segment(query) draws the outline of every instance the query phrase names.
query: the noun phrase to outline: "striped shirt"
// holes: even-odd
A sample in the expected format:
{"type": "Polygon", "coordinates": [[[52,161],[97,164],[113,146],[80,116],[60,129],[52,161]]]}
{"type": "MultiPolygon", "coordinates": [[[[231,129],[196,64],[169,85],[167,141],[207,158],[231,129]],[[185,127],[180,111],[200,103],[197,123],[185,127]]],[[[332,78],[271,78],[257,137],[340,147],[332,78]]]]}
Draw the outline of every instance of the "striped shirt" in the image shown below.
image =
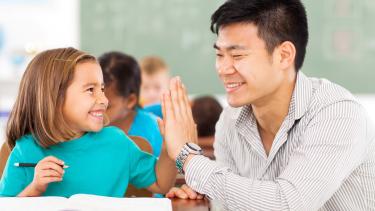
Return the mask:
{"type": "Polygon", "coordinates": [[[347,90],[324,79],[309,78],[299,71],[297,78],[288,113],[274,139],[271,150],[267,156],[258,132],[256,120],[250,105],[239,108],[225,108],[216,127],[216,136],[214,145],[216,161],[211,161],[203,156],[194,156],[187,165],[185,177],[188,185],[197,191],[223,203],[224,207],[230,210],[346,210],[350,211],[369,210],[375,210],[375,136],[374,127],[371,123],[364,109],[347,90]]]}

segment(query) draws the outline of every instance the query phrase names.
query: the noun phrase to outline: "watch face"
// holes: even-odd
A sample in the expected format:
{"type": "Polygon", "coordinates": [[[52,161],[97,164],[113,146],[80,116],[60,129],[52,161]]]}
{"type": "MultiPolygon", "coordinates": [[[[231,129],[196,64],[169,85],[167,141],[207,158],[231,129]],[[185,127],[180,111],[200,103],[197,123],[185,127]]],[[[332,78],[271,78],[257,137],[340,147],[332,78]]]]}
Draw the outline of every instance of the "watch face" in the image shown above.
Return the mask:
{"type": "Polygon", "coordinates": [[[193,143],[187,143],[187,146],[193,150],[196,151],[201,151],[201,146],[200,148],[197,144],[193,143]]]}

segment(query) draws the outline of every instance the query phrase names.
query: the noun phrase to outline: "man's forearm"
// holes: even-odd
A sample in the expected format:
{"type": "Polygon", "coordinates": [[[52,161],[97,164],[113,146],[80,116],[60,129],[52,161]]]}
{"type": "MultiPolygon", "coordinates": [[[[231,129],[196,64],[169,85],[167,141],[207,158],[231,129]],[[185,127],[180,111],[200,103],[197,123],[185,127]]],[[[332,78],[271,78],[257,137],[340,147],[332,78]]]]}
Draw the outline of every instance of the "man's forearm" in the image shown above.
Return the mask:
{"type": "MultiPolygon", "coordinates": [[[[260,181],[242,177],[231,172],[229,168],[220,165],[215,162],[205,158],[202,156],[192,156],[192,157],[185,167],[186,179],[187,184],[196,191],[206,195],[210,198],[223,202],[230,210],[286,210],[290,209],[290,202],[282,192],[286,189],[297,192],[286,182],[281,185],[274,181],[260,181]]],[[[298,203],[293,206],[301,206],[299,196],[296,196],[292,203],[298,203]]]]}

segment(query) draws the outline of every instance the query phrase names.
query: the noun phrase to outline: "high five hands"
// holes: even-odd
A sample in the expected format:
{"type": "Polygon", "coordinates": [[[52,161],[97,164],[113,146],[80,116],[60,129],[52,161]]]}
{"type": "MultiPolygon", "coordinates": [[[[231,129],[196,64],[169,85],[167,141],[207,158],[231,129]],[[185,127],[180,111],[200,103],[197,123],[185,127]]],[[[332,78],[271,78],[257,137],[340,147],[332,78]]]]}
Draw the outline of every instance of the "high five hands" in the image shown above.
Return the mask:
{"type": "MultiPolygon", "coordinates": [[[[198,139],[196,125],[193,119],[191,108],[186,89],[180,78],[181,77],[175,77],[170,80],[169,90],[162,95],[162,106],[163,120],[158,120],[163,134],[169,157],[175,161],[184,144],[188,142],[198,143],[198,139]]],[[[165,196],[171,198],[176,197],[186,199],[202,199],[204,196],[196,192],[187,185],[184,185],[179,188],[173,187],[165,196]]]]}

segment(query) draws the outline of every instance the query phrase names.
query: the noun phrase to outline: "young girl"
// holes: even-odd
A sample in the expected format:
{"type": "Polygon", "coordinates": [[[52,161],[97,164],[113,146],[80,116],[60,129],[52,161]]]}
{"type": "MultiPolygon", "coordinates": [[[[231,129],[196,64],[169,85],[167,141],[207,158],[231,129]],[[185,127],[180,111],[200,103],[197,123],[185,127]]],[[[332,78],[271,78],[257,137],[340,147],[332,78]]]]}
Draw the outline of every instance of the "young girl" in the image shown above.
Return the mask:
{"type": "Polygon", "coordinates": [[[98,58],[100,64],[103,72],[104,80],[106,87],[105,94],[109,100],[109,105],[107,110],[107,114],[111,124],[120,128],[129,135],[141,136],[147,140],[150,144],[154,155],[159,158],[162,144],[162,137],[159,130],[156,116],[143,110],[139,104],[139,100],[141,81],[141,73],[140,68],[136,60],[132,57],[126,54],[119,52],[107,52],[98,58]]]}
{"type": "Polygon", "coordinates": [[[119,129],[115,127],[104,127],[106,121],[105,114],[108,102],[104,94],[104,87],[102,71],[95,58],[73,48],[64,48],[45,51],[37,55],[29,64],[20,83],[19,93],[7,125],[7,142],[12,149],[0,183],[0,196],[63,196],[68,197],[74,194],[81,193],[118,197],[123,197],[129,182],[139,188],[147,188],[150,192],[165,193],[173,185],[176,174],[174,162],[168,157],[164,147],[158,162],[155,156],[143,152],[119,129]],[[36,167],[27,167],[15,166],[16,163],[37,163],[36,167]]]}

